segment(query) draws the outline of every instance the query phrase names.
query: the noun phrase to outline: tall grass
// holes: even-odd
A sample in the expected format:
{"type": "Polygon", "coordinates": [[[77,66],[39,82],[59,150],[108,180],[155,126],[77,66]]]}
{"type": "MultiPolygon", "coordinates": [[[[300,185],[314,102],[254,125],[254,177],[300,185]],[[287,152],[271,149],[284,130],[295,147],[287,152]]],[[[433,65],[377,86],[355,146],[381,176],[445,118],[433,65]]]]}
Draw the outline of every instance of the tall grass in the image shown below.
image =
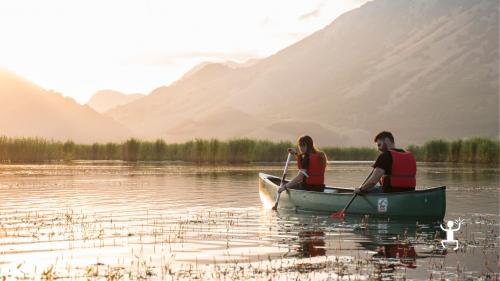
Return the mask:
{"type": "Polygon", "coordinates": [[[411,145],[407,148],[413,152],[418,161],[437,162],[472,163],[477,163],[498,164],[500,156],[500,141],[491,139],[479,138],[471,138],[473,139],[448,141],[442,140],[434,140],[426,142],[423,146],[418,146],[411,145]]]}
{"type": "Polygon", "coordinates": [[[149,141],[142,141],[135,139],[130,139],[122,143],[112,143],[76,144],[72,141],[61,142],[57,141],[50,141],[39,138],[18,138],[0,137],[0,162],[20,163],[53,161],[88,160],[110,160],[139,161],[184,161],[200,163],[230,163],[273,162],[282,161],[286,156],[286,149],[293,145],[289,142],[274,142],[263,140],[237,139],[226,141],[220,141],[216,139],[206,140],[198,139],[180,144],[176,143],[168,144],[163,140],[149,141]]]}
{"type": "Polygon", "coordinates": [[[350,147],[325,147],[321,149],[327,156],[329,161],[342,160],[358,161],[363,160],[375,160],[379,153],[376,149],[372,148],[368,148],[360,147],[362,148],[350,147]]]}
{"type": "MultiPolygon", "coordinates": [[[[282,162],[286,157],[286,149],[294,145],[290,142],[273,142],[265,140],[235,139],[226,141],[197,139],[183,143],[167,143],[163,140],[149,141],[142,141],[135,139],[130,139],[122,143],[109,143],[77,144],[72,141],[65,142],[48,140],[40,138],[20,138],[0,137],[0,162],[23,163],[52,161],[95,160],[154,161],[185,161],[197,163],[240,163],[263,162],[282,162]]],[[[441,140],[430,141],[420,146],[411,145],[407,148],[414,153],[417,161],[498,164],[500,155],[500,141],[481,138],[449,141],[441,140]]],[[[330,160],[374,160],[378,154],[377,150],[373,148],[355,148],[323,147],[322,149],[327,155],[330,160]]]]}

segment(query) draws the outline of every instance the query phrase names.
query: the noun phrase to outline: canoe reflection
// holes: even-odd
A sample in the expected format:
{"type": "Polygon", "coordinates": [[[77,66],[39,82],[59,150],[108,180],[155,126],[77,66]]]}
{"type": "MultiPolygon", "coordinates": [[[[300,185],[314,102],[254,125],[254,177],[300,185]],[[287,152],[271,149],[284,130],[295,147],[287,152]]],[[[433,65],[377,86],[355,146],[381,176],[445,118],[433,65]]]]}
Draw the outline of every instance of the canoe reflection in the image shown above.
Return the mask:
{"type": "Polygon", "coordinates": [[[379,261],[386,268],[393,268],[396,266],[403,266],[409,268],[417,268],[417,259],[422,259],[430,257],[443,257],[443,253],[437,252],[431,249],[441,235],[437,222],[428,222],[424,224],[416,222],[406,221],[377,221],[371,220],[355,231],[367,239],[359,243],[363,249],[376,252],[371,258],[375,261],[379,261]]]}
{"type": "Polygon", "coordinates": [[[314,231],[302,231],[298,233],[299,239],[299,243],[300,247],[297,249],[299,256],[304,257],[310,257],[323,256],[326,254],[325,241],[325,232],[318,230],[314,231]]]}
{"type": "Polygon", "coordinates": [[[373,218],[366,216],[349,216],[342,222],[331,220],[329,216],[317,213],[307,213],[285,212],[281,209],[278,214],[278,232],[282,239],[282,243],[288,246],[291,251],[286,255],[299,257],[336,256],[356,256],[365,258],[374,263],[376,267],[385,272],[392,272],[396,267],[417,268],[419,260],[430,258],[444,258],[444,253],[437,251],[435,246],[439,243],[442,234],[439,228],[439,222],[433,221],[424,222],[410,219],[401,220],[373,218]]]}
{"type": "Polygon", "coordinates": [[[397,259],[400,263],[406,267],[411,268],[416,268],[417,266],[416,260],[417,254],[414,246],[406,244],[394,244],[388,245],[379,246],[378,252],[372,258],[384,258],[397,259]]]}

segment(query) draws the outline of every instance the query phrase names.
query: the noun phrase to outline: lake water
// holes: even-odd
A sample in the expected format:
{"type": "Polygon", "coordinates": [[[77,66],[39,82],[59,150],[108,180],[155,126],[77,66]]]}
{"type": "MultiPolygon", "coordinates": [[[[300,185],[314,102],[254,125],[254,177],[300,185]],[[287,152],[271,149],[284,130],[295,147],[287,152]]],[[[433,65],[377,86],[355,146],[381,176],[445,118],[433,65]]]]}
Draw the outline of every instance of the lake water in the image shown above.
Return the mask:
{"type": "MultiPolygon", "coordinates": [[[[264,207],[258,194],[258,172],[282,175],[282,165],[202,166],[175,163],[137,164],[132,165],[119,162],[77,162],[62,165],[0,165],[0,276],[10,279],[112,279],[221,280],[311,280],[416,279],[498,279],[499,263],[499,211],[500,171],[499,167],[419,163],[417,182],[419,186],[447,186],[447,209],[445,221],[462,218],[465,222],[455,236],[461,243],[458,251],[438,247],[445,234],[437,224],[412,221],[391,221],[363,217],[347,218],[345,222],[333,221],[328,215],[285,211],[274,212],[264,207]]],[[[370,171],[369,163],[339,162],[329,164],[326,179],[328,185],[356,187],[370,171]]]]}

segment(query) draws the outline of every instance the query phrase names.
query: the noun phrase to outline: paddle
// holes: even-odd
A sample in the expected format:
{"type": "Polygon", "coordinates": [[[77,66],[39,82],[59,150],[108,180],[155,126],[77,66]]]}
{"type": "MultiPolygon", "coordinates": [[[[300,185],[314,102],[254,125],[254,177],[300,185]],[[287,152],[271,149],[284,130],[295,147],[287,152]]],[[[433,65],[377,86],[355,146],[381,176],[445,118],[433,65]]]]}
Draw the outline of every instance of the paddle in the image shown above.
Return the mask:
{"type": "MultiPolygon", "coordinates": [[[[354,193],[353,197],[350,200],[346,206],[346,207],[337,212],[333,213],[331,216],[332,219],[343,219],[345,215],[345,212],[354,200],[358,194],[359,193],[354,193]]],[[[374,169],[372,169],[372,170],[369,175],[368,175],[360,186],[362,186],[374,172],[374,169]]]]}
{"type": "MultiPolygon", "coordinates": [[[[280,185],[280,188],[283,187],[285,178],[287,173],[288,168],[290,160],[291,160],[291,155],[292,155],[289,151],[288,156],[285,165],[284,171],[283,174],[280,185]]],[[[278,205],[281,193],[278,190],[277,195],[277,196],[275,204],[272,208],[272,210],[277,210],[278,205]]]]}

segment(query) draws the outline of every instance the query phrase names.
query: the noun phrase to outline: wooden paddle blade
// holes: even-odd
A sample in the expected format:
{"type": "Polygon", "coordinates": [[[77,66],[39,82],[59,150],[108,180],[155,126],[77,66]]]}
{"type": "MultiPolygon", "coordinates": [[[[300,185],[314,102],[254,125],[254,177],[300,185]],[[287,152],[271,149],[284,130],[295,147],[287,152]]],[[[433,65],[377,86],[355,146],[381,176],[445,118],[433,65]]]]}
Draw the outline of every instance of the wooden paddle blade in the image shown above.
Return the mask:
{"type": "Polygon", "coordinates": [[[345,216],[345,209],[343,209],[337,212],[332,214],[331,217],[333,219],[338,219],[342,220],[345,216]]]}

